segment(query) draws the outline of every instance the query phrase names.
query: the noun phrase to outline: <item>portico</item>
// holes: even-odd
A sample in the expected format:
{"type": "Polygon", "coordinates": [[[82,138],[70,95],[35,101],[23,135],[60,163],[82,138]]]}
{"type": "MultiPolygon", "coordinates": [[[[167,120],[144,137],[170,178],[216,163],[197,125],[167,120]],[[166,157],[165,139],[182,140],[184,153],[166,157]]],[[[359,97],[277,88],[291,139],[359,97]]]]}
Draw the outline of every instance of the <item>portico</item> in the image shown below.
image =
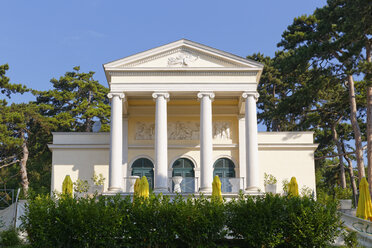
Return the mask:
{"type": "MultiPolygon", "coordinates": [[[[135,99],[139,97],[144,100],[151,97],[155,102],[154,128],[155,132],[154,143],[155,156],[154,171],[154,192],[168,192],[168,148],[167,107],[168,101],[176,101],[180,99],[186,99],[190,101],[199,101],[200,109],[199,113],[200,171],[200,183],[199,192],[210,193],[213,176],[213,125],[212,101],[216,98],[236,100],[235,113],[245,115],[245,152],[245,158],[246,174],[240,176],[245,179],[246,190],[253,191],[258,191],[259,175],[256,104],[258,96],[256,89],[263,68],[261,64],[196,43],[186,40],[180,40],[169,44],[103,65],[110,87],[109,97],[111,100],[112,112],[110,152],[110,164],[109,191],[119,191],[124,189],[124,185],[120,184],[123,175],[122,171],[128,171],[128,161],[123,161],[123,157],[128,157],[128,154],[123,154],[129,149],[125,145],[128,134],[121,129],[123,116],[127,116],[131,108],[126,102],[125,97],[135,99]]],[[[225,113],[226,115],[231,117],[231,113],[225,113]]],[[[231,127],[226,127],[230,131],[231,127]]]]}

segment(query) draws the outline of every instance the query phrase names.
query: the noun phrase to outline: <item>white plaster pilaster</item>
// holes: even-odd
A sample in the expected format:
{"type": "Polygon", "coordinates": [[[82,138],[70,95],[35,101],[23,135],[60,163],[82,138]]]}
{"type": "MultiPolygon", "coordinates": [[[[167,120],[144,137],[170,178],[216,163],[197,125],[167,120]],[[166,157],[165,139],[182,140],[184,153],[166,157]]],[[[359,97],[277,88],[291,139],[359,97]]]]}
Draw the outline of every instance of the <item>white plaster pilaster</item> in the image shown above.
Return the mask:
{"type": "Polygon", "coordinates": [[[122,109],[123,109],[122,104],[123,98],[125,101],[125,94],[123,93],[110,92],[107,96],[111,101],[111,118],[110,141],[110,151],[109,174],[109,186],[108,190],[112,192],[117,192],[122,191],[123,187],[122,183],[123,179],[122,167],[123,149],[122,151],[123,141],[123,127],[122,120],[123,122],[122,109]]]}
{"type": "Polygon", "coordinates": [[[199,191],[202,192],[208,193],[212,191],[213,171],[213,147],[212,140],[213,142],[212,133],[212,101],[216,95],[212,92],[199,92],[197,95],[200,100],[200,151],[201,155],[200,162],[201,167],[200,176],[200,187],[199,191]]]}
{"type": "Polygon", "coordinates": [[[154,192],[168,192],[168,149],[167,126],[167,102],[169,99],[169,93],[163,92],[156,92],[152,94],[152,96],[156,102],[155,119],[155,169],[154,192]]]}
{"type": "Polygon", "coordinates": [[[246,131],[245,129],[246,143],[246,191],[258,191],[259,187],[259,175],[258,152],[258,141],[257,120],[256,103],[258,99],[259,95],[257,92],[244,92],[242,95],[243,98],[245,98],[245,123],[246,131]]]}

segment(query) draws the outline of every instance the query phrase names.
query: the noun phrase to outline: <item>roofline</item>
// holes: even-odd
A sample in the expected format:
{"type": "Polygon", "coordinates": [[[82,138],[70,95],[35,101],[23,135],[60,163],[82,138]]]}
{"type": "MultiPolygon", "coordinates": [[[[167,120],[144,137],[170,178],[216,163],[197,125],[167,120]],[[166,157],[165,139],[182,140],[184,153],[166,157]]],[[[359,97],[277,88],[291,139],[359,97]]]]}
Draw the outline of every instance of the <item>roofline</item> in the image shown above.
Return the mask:
{"type": "Polygon", "coordinates": [[[147,53],[149,53],[154,50],[164,47],[164,48],[168,46],[175,45],[178,43],[182,43],[186,45],[193,46],[214,53],[220,54],[234,60],[241,61],[239,62],[245,63],[249,62],[249,63],[254,65],[260,68],[264,68],[264,65],[260,63],[253,60],[249,59],[218,49],[199,43],[186,39],[183,39],[185,38],[172,42],[159,46],[137,53],[115,60],[103,64],[103,68],[105,69],[109,64],[123,60],[128,58],[133,57],[134,60],[138,57],[147,53]]]}

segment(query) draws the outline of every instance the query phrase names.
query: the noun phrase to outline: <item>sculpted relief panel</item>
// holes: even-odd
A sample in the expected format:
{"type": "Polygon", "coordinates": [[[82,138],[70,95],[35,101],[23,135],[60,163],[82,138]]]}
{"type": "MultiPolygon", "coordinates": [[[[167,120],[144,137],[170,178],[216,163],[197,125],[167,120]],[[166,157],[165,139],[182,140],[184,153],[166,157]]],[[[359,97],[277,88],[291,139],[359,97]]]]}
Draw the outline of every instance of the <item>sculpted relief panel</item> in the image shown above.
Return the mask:
{"type": "MultiPolygon", "coordinates": [[[[199,140],[200,131],[200,127],[199,122],[193,121],[188,121],[184,122],[179,121],[175,122],[168,122],[168,140],[199,140]]],[[[153,140],[155,137],[155,124],[150,122],[137,122],[135,128],[135,140],[153,140]]],[[[230,122],[218,121],[213,123],[213,138],[220,140],[230,140],[231,138],[230,122]]]]}
{"type": "Polygon", "coordinates": [[[189,66],[189,64],[197,60],[198,60],[199,57],[191,53],[184,51],[177,55],[178,56],[168,58],[168,66],[178,66],[185,67],[189,66]]]}

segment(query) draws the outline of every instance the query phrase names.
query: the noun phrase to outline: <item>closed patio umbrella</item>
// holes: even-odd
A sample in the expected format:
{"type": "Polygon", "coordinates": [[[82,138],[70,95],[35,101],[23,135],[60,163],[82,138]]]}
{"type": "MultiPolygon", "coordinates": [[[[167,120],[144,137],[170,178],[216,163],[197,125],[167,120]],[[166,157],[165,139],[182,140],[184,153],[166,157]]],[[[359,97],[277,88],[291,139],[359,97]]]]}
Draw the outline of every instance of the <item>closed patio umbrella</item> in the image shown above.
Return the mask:
{"type": "Polygon", "coordinates": [[[212,199],[215,200],[222,202],[221,184],[221,182],[218,176],[216,175],[213,180],[212,185],[212,199]]]}
{"type": "Polygon", "coordinates": [[[369,185],[365,177],[363,177],[360,183],[359,188],[359,198],[356,216],[360,218],[372,221],[372,206],[370,194],[369,189],[369,185]]]}
{"type": "Polygon", "coordinates": [[[144,198],[148,198],[149,196],[149,184],[146,177],[144,176],[143,176],[140,181],[139,192],[139,196],[144,198]]]}
{"type": "Polygon", "coordinates": [[[66,175],[66,176],[63,182],[62,187],[62,194],[68,196],[73,197],[73,183],[70,177],[70,175],[66,175]]]}
{"type": "Polygon", "coordinates": [[[135,182],[134,187],[133,199],[137,196],[139,195],[140,184],[140,180],[138,177],[135,182]]]}
{"type": "Polygon", "coordinates": [[[299,196],[298,188],[298,184],[296,178],[294,177],[292,177],[288,186],[288,195],[291,196],[299,196]]]}

